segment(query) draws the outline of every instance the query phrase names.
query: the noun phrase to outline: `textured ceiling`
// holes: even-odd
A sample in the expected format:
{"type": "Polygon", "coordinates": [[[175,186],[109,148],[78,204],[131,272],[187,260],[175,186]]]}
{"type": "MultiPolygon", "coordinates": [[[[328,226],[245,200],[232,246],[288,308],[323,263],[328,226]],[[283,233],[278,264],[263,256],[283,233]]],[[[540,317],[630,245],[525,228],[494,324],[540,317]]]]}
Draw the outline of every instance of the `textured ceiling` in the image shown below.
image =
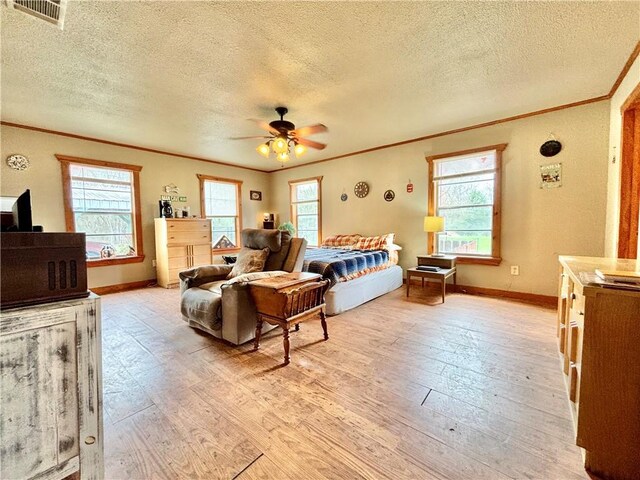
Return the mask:
{"type": "Polygon", "coordinates": [[[276,169],[278,164],[255,154],[256,141],[231,141],[227,137],[260,134],[260,130],[246,118],[276,119],[273,107],[280,104],[289,107],[288,119],[299,126],[322,121],[330,132],[309,138],[329,143],[328,149],[291,161],[291,165],[607,94],[640,37],[640,2],[259,2],[69,1],[64,31],[5,7],[1,8],[2,120],[213,159],[268,170],[276,169]]]}

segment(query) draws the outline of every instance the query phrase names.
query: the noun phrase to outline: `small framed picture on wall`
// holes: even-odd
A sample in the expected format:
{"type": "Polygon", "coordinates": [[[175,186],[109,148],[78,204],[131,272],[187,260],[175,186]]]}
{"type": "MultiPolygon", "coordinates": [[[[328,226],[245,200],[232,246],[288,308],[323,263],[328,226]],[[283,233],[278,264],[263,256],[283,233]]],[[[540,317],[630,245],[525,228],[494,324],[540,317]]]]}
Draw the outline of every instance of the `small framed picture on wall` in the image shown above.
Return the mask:
{"type": "Polygon", "coordinates": [[[540,165],[540,188],[557,188],[562,186],[562,163],[554,163],[556,164],[540,165]]]}
{"type": "Polygon", "coordinates": [[[250,199],[253,200],[258,201],[262,201],[262,193],[261,191],[257,191],[251,190],[250,193],[250,199]]]}

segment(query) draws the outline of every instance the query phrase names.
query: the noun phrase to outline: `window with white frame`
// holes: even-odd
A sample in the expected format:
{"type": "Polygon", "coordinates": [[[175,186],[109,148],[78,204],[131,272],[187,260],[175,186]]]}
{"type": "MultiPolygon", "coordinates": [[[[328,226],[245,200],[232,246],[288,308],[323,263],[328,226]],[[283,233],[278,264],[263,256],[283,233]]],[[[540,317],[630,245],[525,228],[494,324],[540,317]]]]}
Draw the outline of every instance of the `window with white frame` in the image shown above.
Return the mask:
{"type": "Polygon", "coordinates": [[[435,234],[435,240],[430,246],[431,253],[449,254],[472,260],[477,259],[479,263],[497,264],[500,260],[500,202],[501,154],[507,144],[502,144],[480,149],[428,157],[430,179],[429,214],[444,218],[445,231],[435,234]]]}
{"type": "Polygon", "coordinates": [[[68,231],[85,233],[88,266],[96,266],[107,264],[143,261],[142,248],[139,190],[139,174],[141,167],[102,161],[62,156],[58,155],[63,171],[63,184],[65,204],[65,216],[68,231]]]}
{"type": "Polygon", "coordinates": [[[242,226],[241,197],[241,181],[208,176],[204,175],[198,175],[201,183],[202,202],[202,210],[204,217],[211,219],[212,237],[212,248],[214,252],[221,253],[226,250],[234,250],[240,247],[240,233],[242,226]]]}
{"type": "Polygon", "coordinates": [[[321,209],[321,183],[322,177],[314,177],[289,182],[290,188],[290,197],[291,219],[296,229],[296,235],[307,240],[309,246],[319,246],[321,242],[321,224],[322,220],[321,209]]]}

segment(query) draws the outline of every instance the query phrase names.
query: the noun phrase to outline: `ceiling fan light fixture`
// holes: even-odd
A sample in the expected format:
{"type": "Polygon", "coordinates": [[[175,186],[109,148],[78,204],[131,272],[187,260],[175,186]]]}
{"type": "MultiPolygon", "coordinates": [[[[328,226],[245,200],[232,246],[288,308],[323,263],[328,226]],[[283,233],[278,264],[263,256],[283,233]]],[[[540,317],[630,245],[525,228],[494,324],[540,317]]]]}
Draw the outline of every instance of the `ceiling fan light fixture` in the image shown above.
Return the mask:
{"type": "Polygon", "coordinates": [[[272,146],[273,150],[276,154],[288,153],[289,149],[288,143],[287,140],[281,137],[277,137],[273,142],[272,146]]]}
{"type": "Polygon", "coordinates": [[[299,158],[306,153],[307,149],[304,145],[300,144],[296,144],[294,148],[294,152],[297,158],[299,158]]]}
{"type": "Polygon", "coordinates": [[[287,162],[290,158],[288,152],[277,153],[277,160],[282,163],[283,163],[287,162]]]}
{"type": "Polygon", "coordinates": [[[255,149],[258,153],[266,158],[269,158],[270,152],[270,147],[268,142],[266,143],[261,144],[255,149]]]}
{"type": "Polygon", "coordinates": [[[264,139],[261,144],[256,147],[256,152],[260,155],[266,158],[270,158],[271,151],[273,151],[277,160],[283,164],[291,159],[292,151],[296,158],[299,158],[305,154],[309,148],[317,150],[323,150],[327,145],[323,143],[307,139],[307,136],[328,132],[327,126],[320,123],[297,128],[294,123],[284,119],[284,116],[288,111],[286,107],[277,107],[276,110],[281,119],[268,122],[252,119],[262,129],[269,133],[268,135],[237,137],[230,137],[235,140],[254,139],[264,139]]]}

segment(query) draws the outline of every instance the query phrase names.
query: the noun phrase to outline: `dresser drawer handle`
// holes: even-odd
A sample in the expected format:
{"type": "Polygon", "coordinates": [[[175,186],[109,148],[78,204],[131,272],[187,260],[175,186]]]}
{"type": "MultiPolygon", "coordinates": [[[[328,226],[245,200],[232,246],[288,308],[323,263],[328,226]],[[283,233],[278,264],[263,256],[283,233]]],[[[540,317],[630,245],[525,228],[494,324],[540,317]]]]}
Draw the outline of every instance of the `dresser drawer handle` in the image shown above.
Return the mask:
{"type": "Polygon", "coordinates": [[[584,312],[579,312],[578,314],[582,316],[584,316],[584,312]]]}
{"type": "Polygon", "coordinates": [[[575,293],[572,293],[571,296],[571,300],[575,300],[577,298],[575,293]]]}

